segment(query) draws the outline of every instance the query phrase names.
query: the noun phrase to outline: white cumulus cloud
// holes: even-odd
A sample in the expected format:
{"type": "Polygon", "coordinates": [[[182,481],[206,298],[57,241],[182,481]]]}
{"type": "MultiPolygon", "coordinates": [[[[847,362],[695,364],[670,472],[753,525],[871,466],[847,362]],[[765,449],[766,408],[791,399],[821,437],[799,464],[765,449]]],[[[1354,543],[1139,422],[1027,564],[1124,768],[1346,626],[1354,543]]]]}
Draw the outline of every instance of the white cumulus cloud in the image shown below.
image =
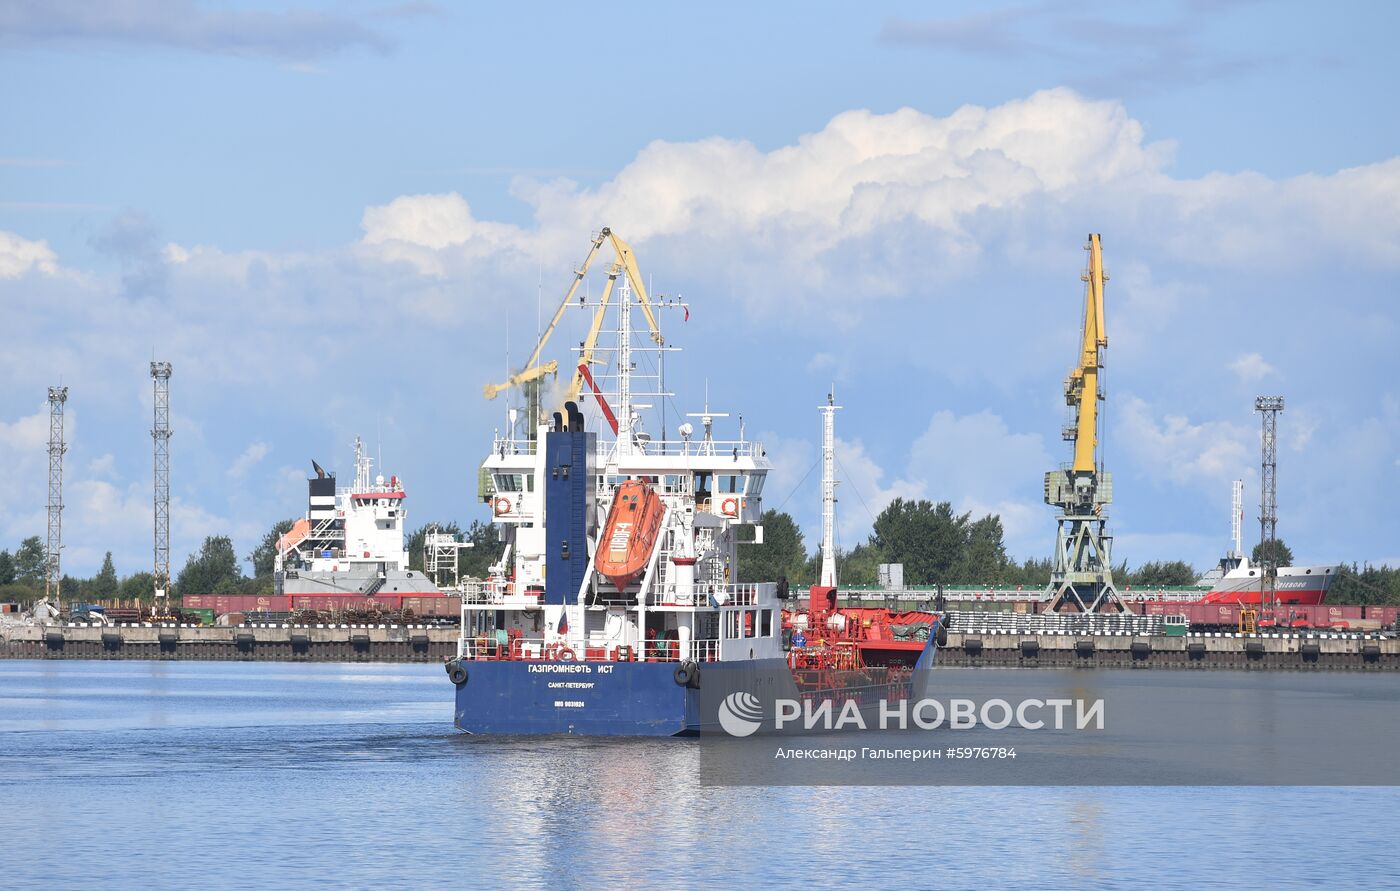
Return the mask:
{"type": "Polygon", "coordinates": [[[1277,369],[1269,363],[1258,353],[1247,353],[1241,355],[1228,364],[1228,368],[1244,383],[1254,383],[1277,373],[1277,369]]]}
{"type": "Polygon", "coordinates": [[[271,451],[271,447],[268,443],[260,441],[254,441],[232,462],[227,471],[227,475],[235,479],[241,479],[271,451]]]}
{"type": "Polygon", "coordinates": [[[47,275],[55,275],[58,271],[57,257],[46,241],[26,239],[12,232],[0,231],[0,278],[15,279],[34,271],[47,275]]]}

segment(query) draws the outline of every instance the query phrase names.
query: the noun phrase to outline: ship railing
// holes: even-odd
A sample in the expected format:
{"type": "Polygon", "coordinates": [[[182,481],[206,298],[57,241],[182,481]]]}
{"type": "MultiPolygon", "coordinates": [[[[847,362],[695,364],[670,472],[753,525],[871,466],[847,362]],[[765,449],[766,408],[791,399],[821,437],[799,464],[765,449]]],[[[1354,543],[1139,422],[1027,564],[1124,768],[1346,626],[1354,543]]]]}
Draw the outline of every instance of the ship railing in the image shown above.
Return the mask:
{"type": "MultiPolygon", "coordinates": [[[[938,594],[936,589],[921,587],[916,588],[866,589],[839,589],[838,596],[845,603],[882,603],[892,600],[903,602],[933,602],[938,594]]],[[[1005,603],[1018,602],[1041,602],[1047,600],[1046,590],[1040,588],[1017,591],[946,587],[942,593],[947,602],[972,602],[979,601],[1005,603]]],[[[1193,601],[1201,599],[1209,592],[1209,588],[1126,588],[1118,589],[1119,597],[1129,601],[1193,601]]]]}
{"type": "MultiPolygon", "coordinates": [[[[762,442],[754,440],[701,440],[660,442],[653,440],[644,445],[634,446],[633,456],[702,457],[708,456],[760,458],[766,454],[762,442]]],[[[492,453],[498,457],[534,454],[537,447],[536,443],[526,438],[497,437],[493,442],[492,453]]],[[[616,446],[615,442],[599,440],[595,455],[599,459],[598,466],[604,466],[615,453],[616,446]]]]}
{"type": "Polygon", "coordinates": [[[684,642],[673,638],[658,638],[643,640],[641,648],[624,645],[591,645],[576,649],[558,643],[548,644],[541,640],[518,638],[504,642],[493,632],[462,635],[459,650],[460,658],[475,661],[573,661],[596,662],[631,661],[676,662],[715,662],[720,660],[720,641],[716,639],[694,639],[684,642]]]}
{"type": "Polygon", "coordinates": [[[464,606],[485,606],[526,607],[538,605],[542,591],[518,592],[514,583],[504,580],[489,580],[466,583],[472,587],[463,587],[462,600],[464,606]]]}
{"type": "Polygon", "coordinates": [[[689,661],[702,662],[715,662],[720,660],[720,641],[716,639],[693,639],[685,642],[672,638],[655,638],[643,640],[646,661],[673,662],[689,661]]]}
{"type": "Polygon", "coordinates": [[[776,583],[701,584],[693,584],[687,591],[679,591],[675,583],[664,585],[655,604],[663,606],[696,606],[716,608],[727,606],[754,606],[776,599],[776,583]]]}

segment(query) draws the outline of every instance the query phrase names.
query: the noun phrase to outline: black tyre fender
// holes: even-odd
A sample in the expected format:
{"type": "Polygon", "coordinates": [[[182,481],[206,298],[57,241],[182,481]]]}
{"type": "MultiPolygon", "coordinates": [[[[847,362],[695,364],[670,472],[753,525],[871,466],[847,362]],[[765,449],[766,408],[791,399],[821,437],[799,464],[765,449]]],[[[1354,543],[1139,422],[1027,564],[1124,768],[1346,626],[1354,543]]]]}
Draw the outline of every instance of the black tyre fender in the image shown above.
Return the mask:
{"type": "Polygon", "coordinates": [[[460,687],[466,684],[469,678],[467,670],[458,660],[448,661],[445,666],[448,677],[455,686],[460,687]]]}
{"type": "Polygon", "coordinates": [[[673,678],[678,685],[685,687],[698,688],[699,684],[699,667],[692,661],[686,661],[679,664],[673,672],[673,678]]]}

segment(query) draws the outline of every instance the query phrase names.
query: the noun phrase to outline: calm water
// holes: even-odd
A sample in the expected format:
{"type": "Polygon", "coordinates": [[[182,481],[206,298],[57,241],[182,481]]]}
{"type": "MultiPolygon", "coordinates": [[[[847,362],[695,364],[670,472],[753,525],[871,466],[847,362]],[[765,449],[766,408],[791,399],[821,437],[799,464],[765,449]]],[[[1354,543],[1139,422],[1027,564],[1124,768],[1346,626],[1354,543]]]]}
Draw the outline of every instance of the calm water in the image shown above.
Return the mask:
{"type": "Polygon", "coordinates": [[[1399,883],[1400,789],[987,788],[709,788],[698,786],[698,750],[688,741],[490,740],[460,736],[450,729],[451,688],[438,666],[0,661],[0,838],[5,839],[0,887],[277,888],[294,886],[408,888],[709,888],[862,886],[866,888],[1135,887],[1377,887],[1399,883]]]}

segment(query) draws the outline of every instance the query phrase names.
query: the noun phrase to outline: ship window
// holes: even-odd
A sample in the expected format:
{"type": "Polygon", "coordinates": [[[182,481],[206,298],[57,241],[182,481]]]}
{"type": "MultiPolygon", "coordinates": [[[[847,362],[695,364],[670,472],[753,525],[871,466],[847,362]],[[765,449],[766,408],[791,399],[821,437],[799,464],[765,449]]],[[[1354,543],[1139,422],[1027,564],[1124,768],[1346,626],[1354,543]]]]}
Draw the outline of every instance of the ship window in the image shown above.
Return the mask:
{"type": "Polygon", "coordinates": [[[761,494],[766,478],[766,473],[756,473],[749,476],[747,487],[747,494],[751,496],[756,497],[761,494]]]}
{"type": "Polygon", "coordinates": [[[723,493],[741,493],[743,476],[738,475],[725,474],[717,476],[717,491],[723,493]]]}
{"type": "Polygon", "coordinates": [[[496,474],[494,478],[497,492],[517,492],[521,491],[523,479],[521,474],[496,474]]]}
{"type": "Polygon", "coordinates": [[[761,637],[772,637],[772,617],[773,611],[770,609],[764,609],[760,611],[761,621],[761,637]]]}

